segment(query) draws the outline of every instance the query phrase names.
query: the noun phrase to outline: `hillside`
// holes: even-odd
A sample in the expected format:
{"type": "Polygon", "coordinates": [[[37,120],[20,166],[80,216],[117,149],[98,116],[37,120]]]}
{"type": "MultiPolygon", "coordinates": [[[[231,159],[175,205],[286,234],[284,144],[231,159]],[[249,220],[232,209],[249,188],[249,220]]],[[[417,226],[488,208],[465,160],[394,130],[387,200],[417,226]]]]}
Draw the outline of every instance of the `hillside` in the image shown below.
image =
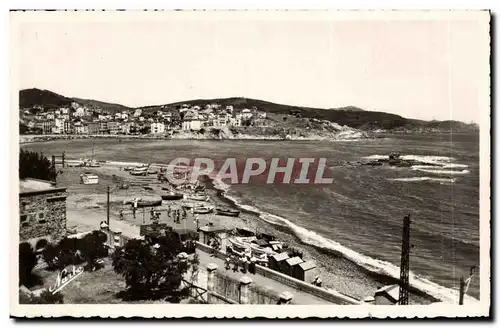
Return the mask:
{"type": "Polygon", "coordinates": [[[65,106],[69,106],[73,100],[71,99],[50,91],[33,88],[34,89],[27,89],[19,91],[19,108],[29,108],[37,105],[42,106],[45,108],[52,108],[65,106]]]}
{"type": "MultiPolygon", "coordinates": [[[[419,130],[462,131],[476,131],[480,128],[475,124],[468,124],[456,121],[425,121],[405,118],[396,114],[374,111],[368,111],[352,106],[326,109],[307,107],[284,105],[256,99],[239,97],[230,98],[200,99],[178,102],[168,104],[139,107],[148,113],[166,108],[176,108],[184,104],[203,106],[210,103],[215,103],[225,106],[232,105],[237,112],[245,108],[256,107],[260,110],[279,116],[284,116],[307,119],[326,120],[340,125],[363,130],[386,130],[409,131],[419,130]]],[[[19,92],[20,108],[30,107],[40,105],[49,108],[60,106],[67,106],[73,101],[91,108],[101,108],[113,113],[118,111],[135,109],[126,106],[94,100],[66,97],[47,90],[27,89],[19,92]]]]}
{"type": "Polygon", "coordinates": [[[100,101],[88,99],[74,98],[72,98],[72,100],[80,104],[90,108],[101,108],[105,110],[107,110],[113,113],[122,111],[127,110],[131,110],[132,108],[119,104],[102,102],[100,101]]]}

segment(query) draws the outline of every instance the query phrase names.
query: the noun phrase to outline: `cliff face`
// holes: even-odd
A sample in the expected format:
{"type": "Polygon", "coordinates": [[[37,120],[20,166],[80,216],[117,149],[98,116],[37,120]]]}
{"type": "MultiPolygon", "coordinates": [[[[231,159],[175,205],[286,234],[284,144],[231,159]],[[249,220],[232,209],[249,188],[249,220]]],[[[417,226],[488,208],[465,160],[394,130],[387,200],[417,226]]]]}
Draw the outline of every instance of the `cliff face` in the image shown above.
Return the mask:
{"type": "Polygon", "coordinates": [[[368,138],[367,132],[347,127],[340,127],[336,131],[298,129],[292,130],[278,129],[271,127],[231,128],[226,127],[218,129],[208,129],[201,132],[179,132],[171,134],[171,139],[194,139],[227,140],[315,140],[352,140],[368,138]]]}

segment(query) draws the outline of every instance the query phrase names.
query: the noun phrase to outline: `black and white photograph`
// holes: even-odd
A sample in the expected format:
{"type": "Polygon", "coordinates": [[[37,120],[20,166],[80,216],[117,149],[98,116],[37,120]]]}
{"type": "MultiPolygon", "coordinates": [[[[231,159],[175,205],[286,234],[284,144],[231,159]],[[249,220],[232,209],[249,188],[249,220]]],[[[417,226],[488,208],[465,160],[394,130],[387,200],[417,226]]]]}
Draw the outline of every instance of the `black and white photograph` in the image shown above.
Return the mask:
{"type": "Polygon", "coordinates": [[[270,11],[178,10],[40,11],[10,11],[10,79],[12,136],[10,183],[14,206],[11,217],[11,315],[17,317],[104,316],[232,318],[253,317],[349,318],[378,317],[478,317],[490,314],[490,12],[486,10],[416,11],[270,11]]]}

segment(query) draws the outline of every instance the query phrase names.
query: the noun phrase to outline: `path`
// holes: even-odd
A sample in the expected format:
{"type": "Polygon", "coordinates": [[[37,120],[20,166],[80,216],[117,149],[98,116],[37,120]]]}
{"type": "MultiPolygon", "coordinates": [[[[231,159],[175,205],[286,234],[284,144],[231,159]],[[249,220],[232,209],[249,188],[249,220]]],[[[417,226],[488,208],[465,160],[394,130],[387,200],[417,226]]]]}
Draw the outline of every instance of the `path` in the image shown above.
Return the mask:
{"type": "Polygon", "coordinates": [[[263,287],[265,286],[272,289],[280,294],[286,290],[294,295],[293,302],[295,304],[301,304],[305,305],[312,304],[332,304],[332,303],[308,293],[302,292],[294,289],[277,281],[271,279],[258,274],[244,274],[239,271],[234,273],[232,269],[226,271],[224,261],[218,258],[212,257],[208,254],[198,249],[197,250],[201,266],[205,268],[210,263],[215,263],[218,267],[218,271],[238,281],[242,277],[246,275],[252,279],[253,283],[263,287]]]}

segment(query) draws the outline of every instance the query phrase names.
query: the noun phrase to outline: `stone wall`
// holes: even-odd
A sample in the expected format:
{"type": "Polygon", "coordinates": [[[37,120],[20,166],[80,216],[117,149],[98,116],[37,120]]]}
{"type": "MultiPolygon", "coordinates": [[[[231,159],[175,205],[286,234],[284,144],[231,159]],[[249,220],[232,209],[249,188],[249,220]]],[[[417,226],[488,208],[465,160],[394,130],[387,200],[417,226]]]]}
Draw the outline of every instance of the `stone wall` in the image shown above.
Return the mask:
{"type": "Polygon", "coordinates": [[[30,194],[20,194],[19,205],[20,203],[20,242],[36,239],[46,238],[52,241],[58,241],[66,235],[66,199],[67,193],[64,191],[57,191],[57,192],[30,194]]]}

